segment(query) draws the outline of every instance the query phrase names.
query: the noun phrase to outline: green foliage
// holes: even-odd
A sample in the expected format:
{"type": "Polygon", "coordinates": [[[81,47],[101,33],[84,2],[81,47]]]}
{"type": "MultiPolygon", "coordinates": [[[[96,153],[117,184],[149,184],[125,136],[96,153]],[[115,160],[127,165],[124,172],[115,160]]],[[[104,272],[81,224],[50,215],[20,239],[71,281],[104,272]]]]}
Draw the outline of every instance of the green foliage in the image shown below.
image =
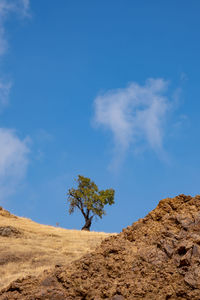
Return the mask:
{"type": "Polygon", "coordinates": [[[75,208],[78,208],[81,212],[85,218],[86,220],[90,217],[97,216],[101,218],[105,213],[104,206],[108,204],[110,205],[114,204],[114,193],[115,193],[113,189],[101,190],[99,190],[96,184],[88,178],[84,177],[85,176],[78,175],[78,179],[76,179],[76,181],[78,185],[77,189],[71,188],[68,192],[68,201],[70,205],[69,210],[69,214],[73,213],[75,208]]]}

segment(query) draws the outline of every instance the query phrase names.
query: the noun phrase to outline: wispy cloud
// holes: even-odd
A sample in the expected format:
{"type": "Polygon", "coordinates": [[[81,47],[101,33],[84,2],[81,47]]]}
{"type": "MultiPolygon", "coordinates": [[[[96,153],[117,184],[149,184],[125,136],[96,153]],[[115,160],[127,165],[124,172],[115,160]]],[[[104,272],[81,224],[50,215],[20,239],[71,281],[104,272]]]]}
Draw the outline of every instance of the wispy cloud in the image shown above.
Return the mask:
{"type": "Polygon", "coordinates": [[[8,46],[6,36],[5,23],[7,19],[10,15],[14,13],[19,15],[23,17],[25,17],[29,15],[29,0],[1,0],[0,3],[0,55],[6,54],[5,53],[6,51],[8,46]]]}
{"type": "Polygon", "coordinates": [[[0,201],[4,200],[10,195],[15,192],[16,189],[21,180],[23,179],[26,173],[28,164],[28,155],[29,151],[28,144],[28,139],[20,140],[17,136],[15,131],[3,128],[0,128],[0,201]]]}
{"type": "MultiPolygon", "coordinates": [[[[19,138],[14,130],[4,128],[0,128],[0,201],[4,200],[10,195],[14,192],[20,182],[25,176],[28,164],[28,154],[29,150],[27,142],[27,139],[23,140],[19,138]]],[[[7,20],[11,15],[16,14],[23,17],[27,17],[29,14],[29,0],[0,0],[0,59],[5,55],[8,48],[5,25],[7,20]]],[[[11,83],[4,80],[0,77],[0,113],[8,102],[9,94],[11,87],[11,83]]]]}
{"type": "MultiPolygon", "coordinates": [[[[29,16],[29,0],[0,0],[0,58],[5,54],[8,48],[8,45],[6,35],[5,24],[10,15],[15,14],[25,17],[29,16]]],[[[11,83],[9,82],[5,82],[1,77],[0,80],[0,111],[5,104],[7,104],[8,100],[9,92],[11,87],[11,83]]]]}
{"type": "Polygon", "coordinates": [[[30,1],[28,0],[1,0],[0,5],[0,13],[2,17],[7,17],[10,12],[16,12],[20,14],[22,14],[26,16],[29,15],[29,11],[30,1]]]}
{"type": "Polygon", "coordinates": [[[11,87],[11,82],[2,82],[4,81],[0,79],[0,113],[2,109],[8,102],[8,98],[11,87]]]}
{"type": "Polygon", "coordinates": [[[161,78],[157,79],[148,79],[143,86],[133,82],[129,84],[126,88],[111,90],[96,97],[94,102],[95,110],[94,120],[97,125],[102,125],[105,129],[109,129],[113,135],[115,147],[115,156],[111,167],[117,167],[117,166],[123,158],[130,146],[137,147],[138,143],[142,141],[147,143],[153,150],[159,154],[164,153],[163,147],[164,127],[164,122],[171,107],[171,103],[169,98],[165,95],[168,89],[168,81],[161,78]]]}

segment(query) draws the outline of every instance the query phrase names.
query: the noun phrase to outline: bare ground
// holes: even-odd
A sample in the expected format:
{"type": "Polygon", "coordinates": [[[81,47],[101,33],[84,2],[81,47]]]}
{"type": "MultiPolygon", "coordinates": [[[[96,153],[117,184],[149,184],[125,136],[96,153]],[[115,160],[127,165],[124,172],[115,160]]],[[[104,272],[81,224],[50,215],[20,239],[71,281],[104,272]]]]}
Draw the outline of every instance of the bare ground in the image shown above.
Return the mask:
{"type": "Polygon", "coordinates": [[[125,229],[118,235],[107,238],[94,251],[67,265],[63,266],[58,266],[51,270],[45,271],[39,276],[31,276],[14,281],[6,288],[0,292],[0,300],[64,300],[101,300],[105,299],[114,300],[137,300],[141,299],[148,300],[173,300],[177,299],[200,300],[200,196],[193,197],[182,195],[172,198],[168,198],[160,201],[157,207],[144,218],[139,220],[132,225],[125,229]]]}
{"type": "Polygon", "coordinates": [[[7,211],[0,208],[0,289],[7,285],[14,280],[29,275],[34,275],[36,276],[46,269],[48,269],[57,265],[61,266],[79,258],[84,254],[93,250],[96,246],[100,244],[103,239],[109,236],[110,234],[94,232],[87,232],[75,230],[68,230],[51,226],[42,225],[25,218],[17,217],[11,214],[7,211]]]}

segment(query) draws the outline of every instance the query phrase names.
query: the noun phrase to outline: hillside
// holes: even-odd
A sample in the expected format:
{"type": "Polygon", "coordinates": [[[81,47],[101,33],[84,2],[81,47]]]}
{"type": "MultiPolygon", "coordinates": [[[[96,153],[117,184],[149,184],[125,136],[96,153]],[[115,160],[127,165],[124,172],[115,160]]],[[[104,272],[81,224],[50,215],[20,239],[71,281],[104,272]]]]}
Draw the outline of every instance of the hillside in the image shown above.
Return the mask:
{"type": "Polygon", "coordinates": [[[159,202],[158,206],[143,219],[139,220],[132,225],[125,229],[118,235],[105,239],[99,247],[93,252],[66,266],[58,266],[52,270],[46,271],[38,277],[33,276],[18,280],[12,283],[0,292],[0,300],[13,299],[36,300],[75,300],[99,300],[103,299],[118,300],[135,300],[139,299],[154,300],[181,299],[196,300],[200,300],[200,196],[193,197],[182,195],[173,198],[168,198],[159,202]]]}
{"type": "Polygon", "coordinates": [[[15,216],[11,214],[7,211],[0,207],[0,289],[16,279],[28,275],[34,275],[36,276],[44,270],[53,267],[56,265],[64,265],[78,258],[95,248],[104,238],[109,236],[109,234],[104,233],[80,231],[76,230],[68,230],[56,227],[43,225],[39,224],[28,219],[15,216]]]}

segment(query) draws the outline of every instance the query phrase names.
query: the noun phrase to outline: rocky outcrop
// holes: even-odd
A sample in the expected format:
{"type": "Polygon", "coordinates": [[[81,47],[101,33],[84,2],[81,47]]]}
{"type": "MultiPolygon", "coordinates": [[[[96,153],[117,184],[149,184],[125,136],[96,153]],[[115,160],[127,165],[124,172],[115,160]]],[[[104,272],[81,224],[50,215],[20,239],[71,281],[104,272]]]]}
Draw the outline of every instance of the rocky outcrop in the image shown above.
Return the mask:
{"type": "Polygon", "coordinates": [[[21,235],[22,234],[21,231],[16,228],[12,226],[1,226],[0,229],[0,236],[7,237],[17,237],[21,235]]]}
{"type": "Polygon", "coordinates": [[[101,245],[96,251],[83,257],[79,260],[71,264],[64,267],[57,266],[54,270],[46,271],[38,278],[28,277],[14,282],[5,289],[0,292],[0,300],[13,299],[42,300],[46,299],[57,300],[61,299],[74,300],[99,300],[103,299],[118,300],[125,300],[150,299],[154,300],[175,299],[187,299],[200,300],[200,196],[193,197],[181,195],[174,198],[168,198],[160,201],[156,209],[151,212],[143,219],[141,219],[122,231],[119,235],[104,240],[101,245]]]}

